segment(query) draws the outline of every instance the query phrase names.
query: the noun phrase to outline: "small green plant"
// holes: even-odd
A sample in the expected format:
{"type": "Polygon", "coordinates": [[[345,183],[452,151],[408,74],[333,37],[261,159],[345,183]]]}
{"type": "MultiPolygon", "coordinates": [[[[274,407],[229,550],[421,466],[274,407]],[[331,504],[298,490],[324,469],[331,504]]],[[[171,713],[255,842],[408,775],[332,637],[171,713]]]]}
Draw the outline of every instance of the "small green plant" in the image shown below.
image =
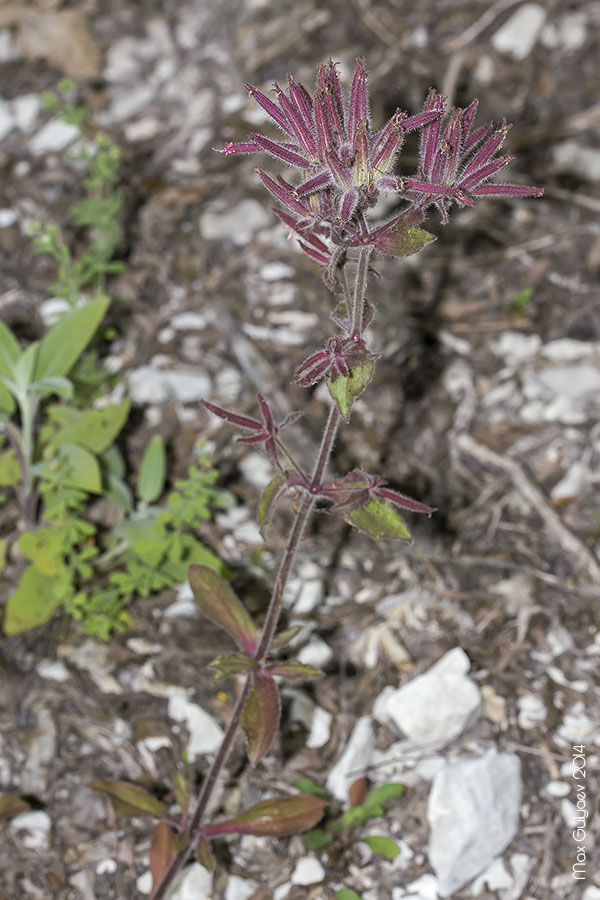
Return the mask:
{"type": "MultiPolygon", "coordinates": [[[[118,188],[122,151],[107,134],[99,133],[88,142],[82,141],[77,152],[68,154],[68,159],[83,169],[82,183],[85,193],[81,200],[69,209],[68,217],[73,226],[86,229],[88,239],[79,256],[75,259],[57,224],[31,223],[30,232],[34,239],[34,249],[37,254],[46,254],[54,258],[58,266],[57,278],[49,287],[49,292],[54,296],[62,298],[71,306],[77,305],[85,292],[93,297],[104,296],[106,276],[122,271],[125,263],[113,259],[122,231],[118,216],[124,199],[118,188]]],[[[83,130],[88,114],[85,107],[76,105],[74,100],[75,84],[68,80],[62,80],[58,86],[58,93],[46,92],[43,96],[44,106],[65,122],[83,130]]]]}
{"type": "Polygon", "coordinates": [[[514,294],[508,305],[509,312],[520,314],[524,314],[534,294],[534,287],[526,287],[514,294]]]}
{"type": "MultiPolygon", "coordinates": [[[[339,868],[342,875],[353,858],[353,846],[359,841],[368,845],[374,854],[392,861],[401,851],[394,839],[384,835],[364,833],[364,827],[370,820],[385,815],[385,806],[405,793],[405,787],[398,783],[386,783],[369,790],[368,780],[362,776],[352,784],[349,791],[349,807],[343,812],[338,811],[328,792],[310,778],[301,778],[294,784],[298,790],[318,797],[328,802],[324,817],[319,826],[304,833],[303,838],[307,850],[322,851],[326,854],[329,870],[339,868]]],[[[345,886],[337,894],[337,900],[361,900],[360,896],[345,886]]]]}

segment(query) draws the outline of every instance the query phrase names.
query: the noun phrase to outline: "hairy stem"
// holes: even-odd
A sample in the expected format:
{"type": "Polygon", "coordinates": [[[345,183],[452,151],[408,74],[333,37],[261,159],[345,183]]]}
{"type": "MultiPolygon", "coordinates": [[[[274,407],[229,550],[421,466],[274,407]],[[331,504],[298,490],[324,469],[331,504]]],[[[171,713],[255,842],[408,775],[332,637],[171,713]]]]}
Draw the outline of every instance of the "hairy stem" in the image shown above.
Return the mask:
{"type": "MultiPolygon", "coordinates": [[[[341,418],[338,408],[335,404],[331,406],[312,475],[310,493],[306,493],[302,499],[286,544],[274,585],[260,641],[254,655],[256,659],[261,660],[268,656],[282,609],[284,593],[307,522],[316,500],[316,490],[321,482],[330,458],[341,418]]],[[[211,796],[232,747],[251,688],[251,677],[248,676],[237,702],[220,747],[203,784],[195,812],[186,829],[190,843],[175,855],[150,900],[163,900],[174,879],[186,862],[197,842],[199,830],[211,796]]],[[[370,248],[360,250],[352,307],[353,334],[362,335],[362,321],[370,248]]]]}

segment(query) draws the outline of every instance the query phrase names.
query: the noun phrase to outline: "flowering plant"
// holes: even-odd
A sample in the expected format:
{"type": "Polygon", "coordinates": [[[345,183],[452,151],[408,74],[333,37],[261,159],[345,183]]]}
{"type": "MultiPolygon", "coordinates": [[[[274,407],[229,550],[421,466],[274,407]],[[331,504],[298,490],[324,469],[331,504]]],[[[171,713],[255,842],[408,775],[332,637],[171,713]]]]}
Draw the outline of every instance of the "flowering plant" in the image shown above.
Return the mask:
{"type": "Polygon", "coordinates": [[[200,611],[229,635],[238,649],[212,662],[217,679],[241,675],[242,684],[231,720],[204,783],[194,811],[188,815],[189,791],[175,784],[180,816],[174,816],[136,786],[98,782],[93,785],[117,798],[118,808],[158,817],[150,858],[154,881],[153,900],[162,900],[192,851],[203,864],[212,866],[208,839],[230,833],[282,836],[310,828],[323,816],[324,801],[310,794],[266,800],[234,819],[214,824],[204,824],[208,803],[241,724],[246,735],[249,762],[255,767],[268,751],[279,728],[280,704],[277,678],[311,679],[320,673],[294,659],[281,661],[269,657],[291,640],[292,632],[276,633],[288,579],[310,513],[319,499],[367,535],[408,540],[412,537],[398,510],[431,515],[436,509],[396,492],[383,477],[356,468],[341,477],[327,478],[326,473],[339,424],[349,419],[353,404],[369,384],[379,354],[368,348],[365,332],[375,313],[365,294],[373,255],[379,253],[403,257],[419,252],[435,238],[420,227],[431,207],[437,207],[445,224],[452,205],[472,206],[482,197],[538,197],[542,192],[534,187],[496,183],[489,180],[511,162],[510,154],[499,155],[509,129],[505,122],[497,129],[490,123],[474,128],[477,102],[447,111],[445,97],[431,89],[421,112],[412,116],[398,109],[382,129],[374,129],[370,120],[364,59],[357,60],[347,104],[335,62],[319,65],[314,95],[288,75],[288,92],[275,83],[275,100],[248,84],[250,94],[285,135],[278,141],[256,132],[244,143],[229,142],[221,149],[224,154],[265,153],[301,173],[297,184],[257,169],[262,182],[282,206],[274,210],[306,253],[322,267],[328,289],[342,296],[330,315],[337,330],[296,368],[293,382],[305,388],[325,379],[332,400],[317,457],[310,471],[296,461],[281,438],[281,430],[297,421],[301,413],[295,412],[277,425],[265,397],[259,395],[261,420],[234,413],[203,400],[205,409],[247,433],[238,441],[263,444],[274,473],[259,502],[259,524],[265,529],[280,498],[291,491],[296,497],[295,516],[279,566],[265,620],[260,630],[226,581],[206,566],[190,566],[190,580],[200,611]],[[413,177],[395,176],[393,169],[406,134],[417,129],[421,136],[418,168],[413,177]],[[393,195],[405,206],[384,222],[371,221],[373,210],[381,194],[393,195]]]}

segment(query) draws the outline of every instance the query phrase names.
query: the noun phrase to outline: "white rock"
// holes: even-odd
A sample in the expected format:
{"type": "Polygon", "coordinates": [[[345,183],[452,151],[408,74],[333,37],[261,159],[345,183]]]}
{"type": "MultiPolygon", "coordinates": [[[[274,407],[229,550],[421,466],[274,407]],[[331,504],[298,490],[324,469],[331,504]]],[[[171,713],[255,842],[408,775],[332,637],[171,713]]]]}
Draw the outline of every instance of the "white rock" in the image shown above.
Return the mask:
{"type": "Polygon", "coordinates": [[[590,885],[582,892],[581,900],[600,900],[600,887],[590,885]]]}
{"type": "Polygon", "coordinates": [[[30,142],[29,147],[31,152],[35,155],[40,155],[49,152],[58,152],[64,149],[78,139],[80,132],[78,127],[67,123],[59,119],[52,119],[38,131],[30,142]]]}
{"type": "Polygon", "coordinates": [[[182,331],[195,330],[202,330],[206,328],[208,319],[207,316],[193,311],[184,311],[172,317],[170,324],[173,329],[182,331]]]}
{"type": "Polygon", "coordinates": [[[559,504],[578,498],[582,493],[588,484],[590,476],[590,470],[580,461],[575,461],[569,468],[561,479],[551,490],[551,497],[554,503],[559,504]]]}
{"type": "Polygon", "coordinates": [[[523,897],[525,888],[535,861],[532,857],[522,853],[515,853],[510,856],[510,867],[512,871],[514,882],[512,887],[498,890],[501,900],[519,900],[523,897]]]}
{"type": "Polygon", "coordinates": [[[585,40],[587,31],[586,24],[586,15],[582,12],[577,12],[564,15],[559,21],[557,25],[550,23],[544,26],[541,36],[542,43],[549,48],[555,48],[559,47],[568,52],[577,49],[582,46],[585,40]]]}
{"type": "Polygon", "coordinates": [[[594,147],[585,145],[573,140],[569,140],[558,143],[552,147],[553,168],[557,171],[576,175],[588,181],[596,182],[600,180],[600,150],[594,147]]]}
{"type": "Polygon", "coordinates": [[[317,749],[325,745],[330,740],[332,716],[331,713],[321,707],[316,706],[314,712],[308,737],[307,736],[306,747],[313,749],[317,749]]]}
{"type": "Polygon", "coordinates": [[[126,90],[117,94],[112,101],[110,109],[106,115],[106,119],[111,122],[115,122],[126,121],[147,107],[154,97],[155,93],[155,87],[141,82],[138,86],[134,87],[130,84],[126,90]]]}
{"type": "Polygon", "coordinates": [[[177,886],[173,892],[169,896],[169,900],[210,900],[213,896],[212,890],[213,874],[208,872],[205,868],[195,861],[189,868],[184,869],[181,879],[177,882],[177,886]]]}
{"type": "Polygon", "coordinates": [[[258,231],[272,224],[271,218],[262,204],[254,200],[244,199],[236,207],[226,207],[220,200],[208,205],[200,220],[200,230],[203,238],[207,240],[229,240],[239,247],[248,243],[258,231]]]}
{"type": "Polygon", "coordinates": [[[492,44],[498,52],[510,54],[517,60],[525,59],[533,48],[545,21],[546,13],[543,7],[534,3],[525,3],[517,10],[510,17],[499,30],[495,32],[491,39],[492,44]]]}
{"type": "Polygon", "coordinates": [[[196,403],[211,393],[211,381],[207,374],[201,371],[180,369],[165,370],[149,366],[143,366],[128,372],[127,381],[132,402],[141,405],[163,403],[170,401],[178,403],[196,403]]]}
{"type": "Polygon", "coordinates": [[[33,128],[40,110],[41,103],[40,96],[35,94],[26,94],[14,99],[13,104],[13,110],[17,127],[23,131],[28,132],[33,128]]]}
{"type": "Polygon", "coordinates": [[[471,887],[471,894],[478,897],[486,888],[490,891],[496,891],[500,889],[508,889],[513,887],[514,881],[507,869],[502,859],[498,857],[492,861],[482,874],[476,878],[471,887]]]}
{"type": "Polygon", "coordinates": [[[341,757],[331,770],[327,779],[327,788],[340,802],[346,802],[348,798],[348,789],[361,771],[366,771],[371,764],[375,749],[375,738],[371,718],[363,715],[357,722],[341,757]]]}
{"type": "Polygon", "coordinates": [[[256,882],[244,879],[235,875],[231,875],[228,879],[225,891],[224,900],[247,900],[256,890],[258,886],[256,882]]]}
{"type": "Polygon", "coordinates": [[[273,900],[284,900],[285,897],[287,897],[292,887],[292,882],[285,882],[277,887],[273,892],[273,900]]]}
{"type": "Polygon", "coordinates": [[[0,97],[0,141],[10,133],[16,125],[16,121],[11,108],[10,104],[0,97]]]}
{"type": "Polygon", "coordinates": [[[395,888],[392,892],[392,900],[424,900],[437,900],[438,896],[438,883],[436,878],[430,874],[425,874],[407,885],[406,888],[395,888]]]}
{"type": "Polygon", "coordinates": [[[277,281],[286,278],[290,278],[294,276],[294,270],[287,264],[280,262],[272,262],[263,266],[260,271],[260,277],[262,281],[269,282],[277,281]]]}
{"type": "Polygon", "coordinates": [[[17,220],[17,214],[14,209],[10,208],[2,208],[0,211],[0,228],[11,227],[17,220]]]}
{"type": "Polygon", "coordinates": [[[117,871],[118,865],[117,861],[111,857],[105,859],[98,862],[96,866],[96,873],[100,875],[105,874],[113,874],[117,871]]]}
{"type": "Polygon", "coordinates": [[[570,793],[571,789],[570,785],[567,782],[552,780],[546,784],[544,789],[547,794],[552,797],[562,798],[566,796],[570,793]]]}
{"type": "Polygon", "coordinates": [[[197,618],[199,614],[191,586],[187,583],[177,586],[177,599],[164,610],[162,617],[166,619],[175,618],[197,618]]]}
{"type": "Polygon", "coordinates": [[[158,119],[152,116],[147,116],[137,121],[135,121],[125,127],[125,136],[128,141],[133,142],[148,140],[155,136],[160,131],[160,123],[158,119]]]}
{"type": "Polygon", "coordinates": [[[565,338],[551,341],[545,344],[541,349],[540,354],[545,358],[553,362],[559,362],[566,363],[588,358],[594,354],[594,351],[598,349],[598,344],[572,339],[565,338]]]}
{"type": "Polygon", "coordinates": [[[458,737],[478,717],[481,706],[480,690],[466,674],[470,668],[470,661],[462,649],[457,647],[449,651],[432,667],[396,690],[388,687],[376,698],[373,712],[376,719],[384,723],[393,722],[399,730],[416,743],[425,745],[430,749],[438,749],[458,737]]]}
{"type": "Polygon", "coordinates": [[[138,891],[143,894],[150,894],[152,890],[153,882],[152,875],[150,871],[146,871],[136,879],[136,886],[138,891]]]}
{"type": "Polygon", "coordinates": [[[172,691],[168,705],[168,715],[176,721],[185,723],[189,733],[189,739],[187,747],[187,753],[191,763],[200,755],[216,752],[222,743],[223,731],[214,718],[199,706],[188,699],[184,691],[172,691]]]}
{"type": "Polygon", "coordinates": [[[261,490],[269,483],[273,476],[273,471],[270,463],[266,456],[257,452],[252,452],[245,455],[239,462],[239,466],[246,480],[255,487],[261,490]]]}
{"type": "Polygon", "coordinates": [[[99,689],[103,692],[113,694],[121,694],[123,689],[111,673],[113,665],[108,645],[101,644],[89,639],[78,645],[59,645],[57,652],[58,656],[65,659],[88,673],[99,689]]]}
{"type": "Polygon", "coordinates": [[[318,748],[329,742],[332,717],[329,712],[315,704],[305,692],[287,689],[286,695],[291,697],[290,717],[292,721],[299,722],[310,732],[306,744],[309,748],[318,748]]]}
{"type": "Polygon", "coordinates": [[[39,308],[40,314],[44,324],[49,327],[57,322],[67,313],[72,309],[71,304],[65,299],[61,297],[53,297],[42,302],[39,308]]]}
{"type": "Polygon", "coordinates": [[[51,818],[45,811],[26,811],[14,817],[9,823],[9,828],[15,838],[27,849],[40,851],[49,849],[50,843],[51,818]]]}
{"type": "Polygon", "coordinates": [[[327,643],[318,637],[313,637],[299,652],[297,657],[301,663],[321,669],[325,667],[330,661],[333,655],[333,652],[327,643]]]}
{"type": "Polygon", "coordinates": [[[519,697],[517,703],[517,707],[518,713],[517,717],[519,726],[524,729],[534,728],[546,719],[547,711],[544,703],[539,696],[531,693],[526,693],[519,697]]]}
{"type": "Polygon", "coordinates": [[[493,859],[502,852],[515,835],[518,826],[521,792],[520,761],[515,754],[499,753],[492,748],[483,757],[445,765],[434,778],[428,804],[428,817],[430,828],[428,855],[440,883],[440,895],[446,896],[464,886],[486,868],[493,859]]]}
{"type": "Polygon", "coordinates": [[[305,615],[311,612],[322,603],[324,595],[324,585],[322,579],[310,579],[302,582],[294,604],[294,612],[299,615],[305,615]]]}
{"type": "Polygon", "coordinates": [[[325,870],[319,861],[314,857],[303,857],[298,860],[291,876],[291,880],[292,884],[303,885],[309,885],[322,882],[326,874],[325,870]]]}
{"type": "Polygon", "coordinates": [[[541,340],[539,336],[535,334],[524,334],[520,332],[512,331],[505,331],[495,343],[493,347],[495,353],[504,360],[505,364],[514,367],[521,365],[524,363],[532,361],[541,345],[541,340]]]}
{"type": "Polygon", "coordinates": [[[45,659],[41,661],[36,667],[36,671],[40,677],[57,682],[64,682],[70,677],[70,673],[65,665],[62,661],[45,659]]]}

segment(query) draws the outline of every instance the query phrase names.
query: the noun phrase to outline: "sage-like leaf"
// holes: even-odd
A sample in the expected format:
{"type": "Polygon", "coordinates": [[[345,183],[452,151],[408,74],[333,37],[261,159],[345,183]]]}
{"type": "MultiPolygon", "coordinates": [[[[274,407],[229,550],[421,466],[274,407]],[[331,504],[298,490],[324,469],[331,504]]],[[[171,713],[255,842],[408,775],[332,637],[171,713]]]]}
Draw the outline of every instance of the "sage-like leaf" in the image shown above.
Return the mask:
{"type": "Polygon", "coordinates": [[[396,538],[410,541],[412,536],[403,520],[388,502],[373,498],[362,507],[354,510],[345,516],[347,522],[374,539],[385,538],[396,538]]]}
{"type": "Polygon", "coordinates": [[[404,795],[406,791],[406,787],[402,784],[395,782],[391,782],[377,786],[370,791],[365,801],[365,805],[374,804],[379,804],[383,805],[391,800],[404,795]]]}
{"type": "Polygon", "coordinates": [[[400,223],[395,227],[386,231],[383,227],[375,240],[375,245],[378,250],[386,254],[398,257],[407,257],[420,251],[430,243],[436,240],[435,236],[418,227],[405,227],[400,223]]]}
{"type": "Polygon", "coordinates": [[[282,837],[303,832],[313,827],[322,817],[327,802],[310,794],[300,794],[295,796],[269,799],[257,804],[235,818],[205,828],[205,835],[210,836],[231,833],[247,834],[258,836],[282,837]]]}
{"type": "Polygon", "coordinates": [[[209,668],[214,670],[213,678],[215,682],[219,682],[229,676],[248,673],[255,670],[258,664],[255,660],[245,654],[237,653],[230,654],[219,656],[209,663],[209,668]]]}
{"type": "Polygon", "coordinates": [[[215,859],[212,853],[209,844],[203,837],[198,843],[195,854],[197,862],[209,872],[213,871],[216,864],[215,859]]]}
{"type": "Polygon", "coordinates": [[[254,681],[250,694],[243,711],[241,722],[247,741],[247,751],[249,760],[253,768],[268,751],[278,730],[281,708],[281,702],[277,685],[269,674],[262,672],[257,672],[254,677],[254,681]]]}
{"type": "Polygon", "coordinates": [[[190,565],[189,570],[189,579],[196,601],[202,614],[216,625],[228,633],[241,650],[252,655],[257,648],[258,632],[249,614],[227,581],[211,569],[201,565],[190,565]]]}
{"type": "Polygon", "coordinates": [[[66,376],[93,337],[109,306],[109,298],[99,297],[71,311],[52,327],[40,344],[34,375],[36,381],[51,376],[66,376]]]}
{"type": "Polygon", "coordinates": [[[166,468],[166,453],[163,438],[158,434],[154,434],[150,440],[144,453],[140,470],[137,487],[138,498],[146,503],[153,503],[159,498],[164,488],[166,468]]]}
{"type": "Polygon", "coordinates": [[[371,850],[375,853],[388,859],[392,860],[398,856],[400,852],[398,845],[393,839],[385,836],[373,835],[361,839],[371,848],[371,850]]]}
{"type": "Polygon", "coordinates": [[[140,786],[123,781],[93,780],[87,784],[90,789],[107,793],[117,815],[131,816],[150,815],[156,817],[162,817],[168,813],[166,805],[154,797],[150,793],[140,786]]]}
{"type": "Polygon", "coordinates": [[[365,390],[373,374],[373,362],[368,362],[351,369],[348,377],[340,375],[334,380],[328,379],[327,384],[330,394],[345,421],[349,421],[349,416],[353,401],[365,390]]]}
{"type": "Polygon", "coordinates": [[[279,661],[266,665],[264,668],[270,675],[283,677],[289,680],[312,680],[320,677],[324,674],[320,670],[310,665],[304,664],[297,660],[293,659],[289,660],[279,661]]]}
{"type": "Polygon", "coordinates": [[[277,473],[271,480],[263,490],[259,504],[258,511],[258,517],[261,535],[265,537],[265,530],[272,516],[274,508],[278,500],[286,490],[287,484],[287,476],[282,473],[277,473]]]}

